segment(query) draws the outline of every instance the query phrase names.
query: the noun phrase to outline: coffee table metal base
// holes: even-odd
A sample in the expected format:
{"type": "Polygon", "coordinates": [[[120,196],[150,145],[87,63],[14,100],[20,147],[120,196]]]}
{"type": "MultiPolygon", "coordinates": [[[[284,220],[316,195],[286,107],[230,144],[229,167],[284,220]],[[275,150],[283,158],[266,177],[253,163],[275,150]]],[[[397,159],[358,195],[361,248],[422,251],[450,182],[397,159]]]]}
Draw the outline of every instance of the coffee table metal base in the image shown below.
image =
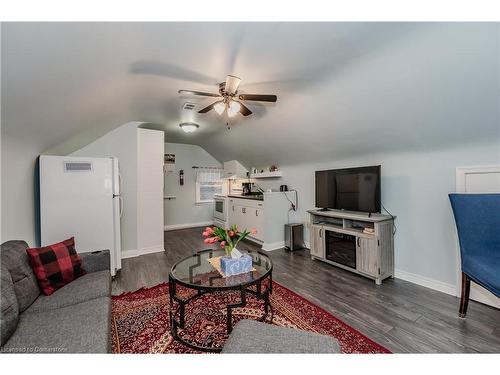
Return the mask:
{"type": "MultiPolygon", "coordinates": [[[[246,306],[247,300],[247,293],[253,294],[258,300],[264,300],[264,314],[257,320],[264,321],[271,311],[271,322],[273,318],[273,310],[270,301],[270,295],[272,292],[272,273],[269,276],[254,283],[239,286],[232,289],[216,290],[218,289],[196,289],[197,293],[186,299],[180,298],[177,294],[177,282],[173,277],[169,276],[169,286],[170,308],[169,314],[171,333],[173,338],[183,344],[195,350],[206,352],[220,352],[223,347],[210,347],[198,345],[182,338],[178,333],[178,329],[184,329],[186,317],[186,306],[192,301],[207,293],[240,291],[240,302],[229,304],[226,306],[227,314],[226,326],[227,334],[231,333],[233,328],[232,319],[232,313],[233,309],[246,306]],[[262,292],[262,281],[269,278],[269,286],[262,292]],[[257,290],[249,289],[255,285],[257,290]],[[177,307],[174,307],[174,300],[177,305],[177,307]]],[[[189,288],[190,287],[183,284],[184,287],[189,288]]]]}

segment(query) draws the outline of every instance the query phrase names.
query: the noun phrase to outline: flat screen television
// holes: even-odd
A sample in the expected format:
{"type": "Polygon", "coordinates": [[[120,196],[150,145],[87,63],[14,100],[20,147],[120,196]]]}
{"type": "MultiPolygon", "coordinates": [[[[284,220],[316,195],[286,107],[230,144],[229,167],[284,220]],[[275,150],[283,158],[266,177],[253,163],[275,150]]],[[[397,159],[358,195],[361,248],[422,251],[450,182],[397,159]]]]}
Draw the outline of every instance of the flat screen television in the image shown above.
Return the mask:
{"type": "Polygon", "coordinates": [[[319,171],[315,171],[316,207],[324,209],[338,209],[374,213],[381,213],[381,186],[380,177],[381,165],[373,166],[319,171]]]}

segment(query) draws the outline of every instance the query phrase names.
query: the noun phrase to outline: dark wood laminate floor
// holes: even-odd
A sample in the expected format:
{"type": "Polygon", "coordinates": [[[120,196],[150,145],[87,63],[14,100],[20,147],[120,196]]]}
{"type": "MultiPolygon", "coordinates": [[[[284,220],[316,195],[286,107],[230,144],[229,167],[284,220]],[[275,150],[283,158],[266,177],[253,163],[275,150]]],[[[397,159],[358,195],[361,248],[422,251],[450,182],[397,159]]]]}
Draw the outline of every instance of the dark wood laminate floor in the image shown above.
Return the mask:
{"type": "MultiPolygon", "coordinates": [[[[452,296],[397,279],[387,280],[380,286],[376,286],[374,282],[359,276],[318,261],[312,261],[307,249],[292,253],[283,250],[277,250],[269,253],[274,263],[273,279],[327,310],[340,319],[362,332],[369,337],[394,352],[433,353],[460,353],[465,352],[500,353],[500,311],[491,307],[474,302],[470,303],[467,319],[463,320],[457,317],[458,299],[452,296]]],[[[123,260],[123,268],[113,282],[113,295],[168,281],[169,268],[177,261],[197,250],[207,248],[203,243],[201,236],[202,228],[165,232],[165,253],[157,253],[123,260]]],[[[243,249],[255,249],[258,247],[248,241],[238,246],[243,249]]]]}

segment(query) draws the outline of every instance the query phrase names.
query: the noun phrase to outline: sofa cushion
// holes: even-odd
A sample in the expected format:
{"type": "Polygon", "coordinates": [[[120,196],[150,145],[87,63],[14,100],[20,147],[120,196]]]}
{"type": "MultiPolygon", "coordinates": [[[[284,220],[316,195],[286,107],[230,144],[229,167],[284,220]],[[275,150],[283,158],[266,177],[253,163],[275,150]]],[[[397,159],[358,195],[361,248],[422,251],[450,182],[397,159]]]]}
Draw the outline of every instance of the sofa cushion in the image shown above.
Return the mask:
{"type": "Polygon", "coordinates": [[[25,313],[21,315],[17,329],[3,348],[3,352],[46,353],[109,353],[111,348],[110,332],[111,300],[107,296],[63,308],[36,313],[25,313]]]}
{"type": "Polygon", "coordinates": [[[75,244],[74,237],[61,242],[40,248],[29,248],[27,251],[31,265],[42,291],[46,295],[50,295],[58,289],[71,282],[86,273],[82,267],[82,261],[75,249],[75,244]]]}
{"type": "Polygon", "coordinates": [[[46,311],[68,306],[76,304],[97,298],[104,297],[109,297],[111,294],[111,277],[109,271],[101,271],[87,274],[77,279],[54,292],[52,295],[47,296],[42,294],[25,312],[30,313],[46,311]]]}
{"type": "Polygon", "coordinates": [[[4,264],[2,263],[0,273],[1,271],[1,311],[0,320],[1,342],[1,346],[7,341],[15,330],[17,326],[19,315],[19,309],[12,279],[8,270],[4,264]]]}
{"type": "Polygon", "coordinates": [[[2,264],[4,264],[9,271],[13,282],[14,289],[17,299],[20,313],[22,312],[33,303],[40,294],[40,290],[38,286],[37,280],[31,268],[26,250],[29,247],[25,241],[13,240],[2,244],[0,251],[2,264]]]}
{"type": "Polygon", "coordinates": [[[292,353],[296,354],[305,353],[340,353],[340,347],[337,340],[329,336],[297,329],[287,328],[277,326],[252,320],[242,320],[237,323],[225,344],[222,351],[224,353],[292,353]]]}

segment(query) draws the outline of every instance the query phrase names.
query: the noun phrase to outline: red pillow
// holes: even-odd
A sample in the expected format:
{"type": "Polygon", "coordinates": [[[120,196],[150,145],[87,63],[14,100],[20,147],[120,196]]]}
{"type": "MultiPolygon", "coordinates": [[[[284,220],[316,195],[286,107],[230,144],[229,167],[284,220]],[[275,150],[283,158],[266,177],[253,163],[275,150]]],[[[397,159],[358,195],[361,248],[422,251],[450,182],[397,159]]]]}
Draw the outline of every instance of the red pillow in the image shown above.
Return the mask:
{"type": "Polygon", "coordinates": [[[75,246],[74,236],[65,241],[41,248],[29,248],[26,250],[30,261],[31,266],[37,278],[39,284],[44,294],[50,295],[55,291],[60,288],[86,273],[82,266],[81,257],[76,253],[75,246]]]}

